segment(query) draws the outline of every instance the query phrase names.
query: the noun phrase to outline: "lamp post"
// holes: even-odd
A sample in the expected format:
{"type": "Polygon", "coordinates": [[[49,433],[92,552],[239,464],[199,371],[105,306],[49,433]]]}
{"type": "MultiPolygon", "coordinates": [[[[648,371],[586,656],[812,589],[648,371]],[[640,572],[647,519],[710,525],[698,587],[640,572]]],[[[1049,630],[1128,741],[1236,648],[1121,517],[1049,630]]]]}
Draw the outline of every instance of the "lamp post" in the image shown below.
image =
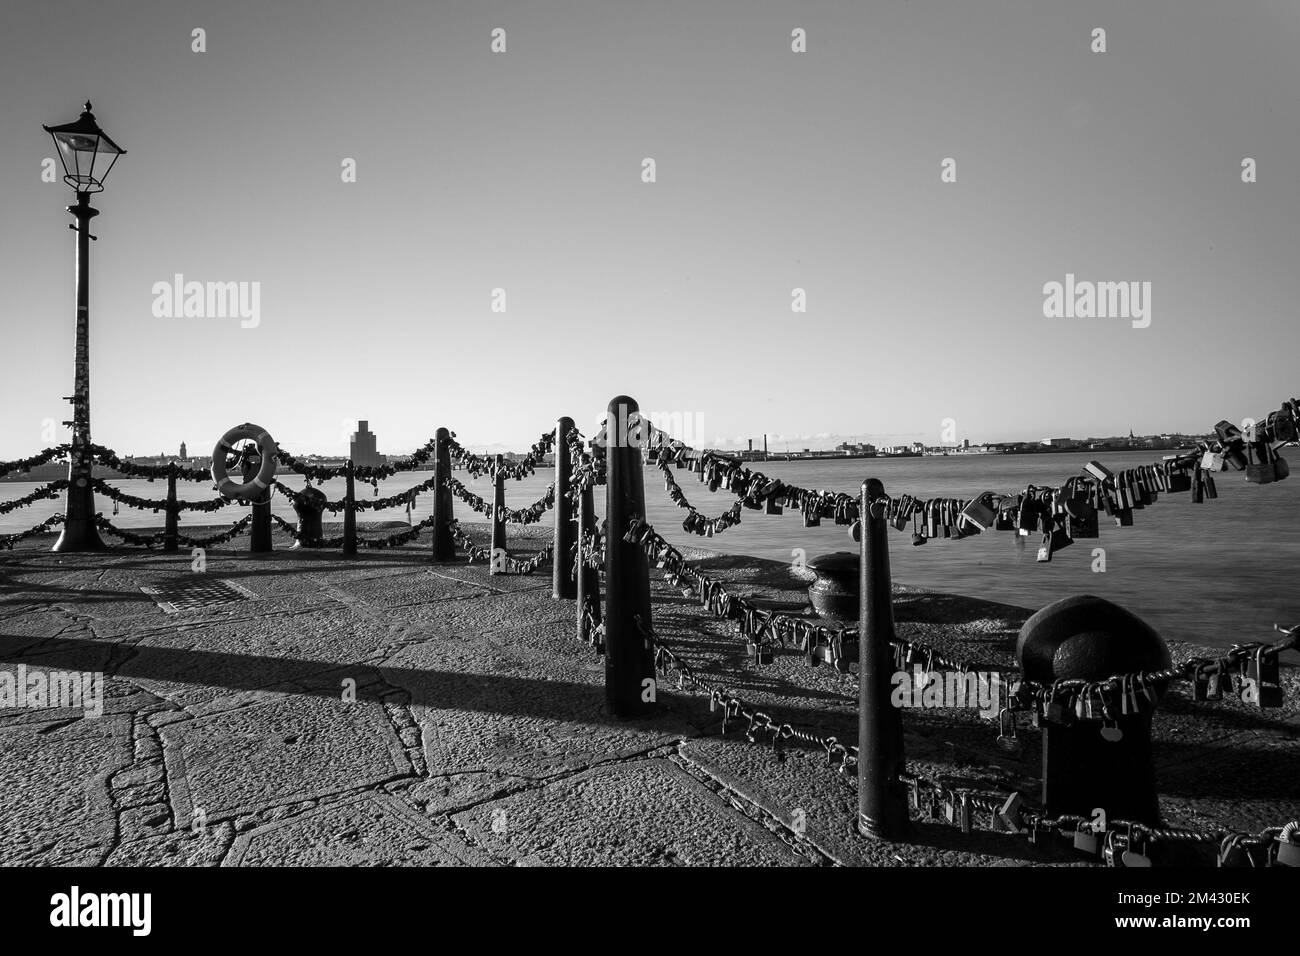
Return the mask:
{"type": "Polygon", "coordinates": [[[95,506],[91,482],[92,462],[90,433],[88,328],[89,266],[89,222],[99,212],[89,205],[90,194],[103,191],[103,183],[118,157],[125,152],[99,128],[88,100],[77,121],[63,125],[43,127],[52,137],[65,172],[64,182],[76,191],[77,203],[67,207],[77,223],[68,227],[76,231],[76,304],[74,390],[70,400],[73,406],[72,431],[69,478],[63,529],[52,550],[58,552],[99,550],[104,547],[95,524],[95,506]]]}

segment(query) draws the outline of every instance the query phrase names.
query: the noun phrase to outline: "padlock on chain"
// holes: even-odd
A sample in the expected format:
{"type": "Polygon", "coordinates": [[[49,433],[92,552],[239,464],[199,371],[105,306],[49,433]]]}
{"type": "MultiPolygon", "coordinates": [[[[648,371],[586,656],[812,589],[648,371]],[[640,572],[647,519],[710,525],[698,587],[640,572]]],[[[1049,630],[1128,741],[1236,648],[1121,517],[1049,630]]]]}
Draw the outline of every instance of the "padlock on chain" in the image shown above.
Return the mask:
{"type": "Polygon", "coordinates": [[[1225,419],[1216,424],[1215,429],[1220,441],[1223,459],[1226,465],[1237,471],[1245,471],[1247,463],[1242,432],[1237,426],[1225,419]]]}
{"type": "Polygon", "coordinates": [[[1073,835],[1073,844],[1075,849],[1094,856],[1098,854],[1099,846],[1098,834],[1094,832],[1090,821],[1082,821],[1073,835]]]}
{"type": "Polygon", "coordinates": [[[1195,701],[1208,701],[1209,678],[1208,667],[1205,663],[1201,663],[1196,666],[1192,676],[1192,682],[1193,688],[1192,699],[1195,701]]]}
{"type": "Polygon", "coordinates": [[[1072,500],[1067,502],[1065,506],[1066,514],[1065,534],[1072,540],[1077,539],[1095,539],[1099,537],[1099,525],[1097,509],[1089,503],[1072,500]]]}
{"type": "Polygon", "coordinates": [[[1181,458],[1175,456],[1171,459],[1166,457],[1167,467],[1167,476],[1168,490],[1172,493],[1189,492],[1192,488],[1191,476],[1185,468],[1180,465],[1181,458]]]}
{"type": "Polygon", "coordinates": [[[962,530],[969,533],[972,528],[981,531],[990,530],[994,525],[997,515],[993,505],[993,492],[985,492],[966,504],[959,512],[960,524],[965,525],[962,530]]]}
{"type": "Polygon", "coordinates": [[[959,798],[958,821],[960,829],[963,834],[968,834],[972,832],[972,810],[970,802],[970,792],[962,789],[959,794],[959,798]]]}
{"type": "Polygon", "coordinates": [[[1283,703],[1282,689],[1280,683],[1280,664],[1276,653],[1268,654],[1268,648],[1261,646],[1256,648],[1245,660],[1242,674],[1243,701],[1257,705],[1260,709],[1281,707],[1283,703]]]}
{"type": "Polygon", "coordinates": [[[993,829],[998,832],[1020,833],[1022,828],[1020,808],[1023,801],[1021,795],[1017,792],[1013,792],[993,815],[992,821],[993,829]]]}
{"type": "Polygon", "coordinates": [[[1016,730],[1015,716],[1013,711],[1009,707],[1000,709],[998,718],[999,724],[999,733],[995,744],[1002,750],[1012,755],[1020,755],[1023,751],[1023,741],[1017,737],[1016,730]]]}
{"type": "Polygon", "coordinates": [[[892,521],[894,528],[899,531],[906,531],[912,519],[914,500],[910,495],[905,495],[897,505],[897,512],[892,521]]]}
{"type": "Polygon", "coordinates": [[[1074,712],[1068,701],[1061,700],[1061,691],[1054,685],[1048,689],[1047,704],[1043,718],[1051,723],[1065,724],[1072,724],[1074,720],[1074,712]]]}
{"type": "Polygon", "coordinates": [[[1245,445],[1247,460],[1245,471],[1246,482],[1257,484],[1263,484],[1272,483],[1275,479],[1275,471],[1274,462],[1267,444],[1263,442],[1253,442],[1245,445]]]}
{"type": "Polygon", "coordinates": [[[1037,551],[1036,561],[1042,563],[1051,561],[1053,548],[1053,534],[1051,530],[1044,531],[1040,545],[1037,551]]]}
{"type": "Polygon", "coordinates": [[[995,518],[994,530],[1003,531],[1014,531],[1016,527],[1016,518],[1019,510],[1020,502],[1019,496],[1007,496],[999,501],[995,518]]]}
{"type": "Polygon", "coordinates": [[[1276,444],[1269,446],[1269,453],[1273,457],[1274,473],[1274,481],[1280,481],[1290,476],[1290,469],[1287,460],[1278,453],[1278,449],[1282,445],[1276,444]]]}
{"type": "MultiPolygon", "coordinates": [[[[1300,867],[1300,843],[1290,839],[1283,839],[1287,834],[1287,828],[1283,828],[1283,833],[1277,836],[1274,850],[1275,854],[1272,859],[1273,865],[1293,867],[1300,867]]],[[[1298,823],[1291,823],[1288,827],[1297,827],[1298,823]]]]}
{"type": "Polygon", "coordinates": [[[1230,679],[1227,659],[1221,659],[1210,666],[1207,670],[1206,701],[1222,701],[1226,683],[1230,685],[1230,679]]]}
{"type": "Polygon", "coordinates": [[[1107,831],[1103,857],[1107,865],[1114,867],[1135,868],[1152,866],[1152,862],[1147,852],[1141,852],[1146,849],[1130,831],[1121,834],[1115,830],[1107,831]]]}

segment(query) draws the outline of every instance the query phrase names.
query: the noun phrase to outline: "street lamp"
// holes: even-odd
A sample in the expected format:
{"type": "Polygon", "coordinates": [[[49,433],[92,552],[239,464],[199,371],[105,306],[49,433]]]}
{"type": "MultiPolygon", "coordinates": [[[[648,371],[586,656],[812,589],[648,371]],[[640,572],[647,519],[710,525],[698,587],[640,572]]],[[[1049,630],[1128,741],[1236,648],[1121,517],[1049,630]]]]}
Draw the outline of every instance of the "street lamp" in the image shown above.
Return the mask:
{"type": "Polygon", "coordinates": [[[77,232],[76,261],[77,312],[76,316],[74,392],[70,400],[73,406],[72,431],[69,477],[64,527],[52,550],[59,552],[99,550],[104,547],[95,524],[95,509],[91,477],[92,466],[89,402],[88,305],[89,255],[89,222],[99,212],[89,205],[90,194],[103,191],[103,183],[120,154],[126,153],[97,125],[89,100],[76,122],[44,128],[52,137],[65,172],[64,181],[76,191],[76,205],[66,207],[77,222],[69,227],[77,232]]]}

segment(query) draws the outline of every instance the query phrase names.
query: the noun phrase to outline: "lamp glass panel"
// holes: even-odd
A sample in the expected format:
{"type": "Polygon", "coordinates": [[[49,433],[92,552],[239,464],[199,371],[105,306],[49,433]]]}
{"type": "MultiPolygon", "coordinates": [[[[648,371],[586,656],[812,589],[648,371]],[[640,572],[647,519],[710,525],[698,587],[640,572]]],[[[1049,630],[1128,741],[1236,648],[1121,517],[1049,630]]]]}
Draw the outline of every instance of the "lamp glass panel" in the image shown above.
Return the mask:
{"type": "Polygon", "coordinates": [[[65,171],[77,185],[99,185],[121,151],[101,136],[64,132],[55,134],[65,171]]]}

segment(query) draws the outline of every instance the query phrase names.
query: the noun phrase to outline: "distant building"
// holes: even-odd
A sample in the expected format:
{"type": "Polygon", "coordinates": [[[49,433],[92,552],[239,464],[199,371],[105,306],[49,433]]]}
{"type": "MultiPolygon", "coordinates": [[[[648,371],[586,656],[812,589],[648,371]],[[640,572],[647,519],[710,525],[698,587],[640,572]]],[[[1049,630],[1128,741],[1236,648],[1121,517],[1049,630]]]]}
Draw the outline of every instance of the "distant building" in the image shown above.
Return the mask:
{"type": "Polygon", "coordinates": [[[186,444],[183,440],[180,445],[179,454],[180,459],[184,460],[188,458],[187,452],[187,448],[186,444]]]}
{"type": "Polygon", "coordinates": [[[378,454],[376,448],[376,437],[368,428],[368,421],[362,419],[358,424],[358,429],[352,436],[350,446],[350,457],[355,465],[365,467],[372,467],[386,464],[387,460],[386,456],[378,454]]]}

